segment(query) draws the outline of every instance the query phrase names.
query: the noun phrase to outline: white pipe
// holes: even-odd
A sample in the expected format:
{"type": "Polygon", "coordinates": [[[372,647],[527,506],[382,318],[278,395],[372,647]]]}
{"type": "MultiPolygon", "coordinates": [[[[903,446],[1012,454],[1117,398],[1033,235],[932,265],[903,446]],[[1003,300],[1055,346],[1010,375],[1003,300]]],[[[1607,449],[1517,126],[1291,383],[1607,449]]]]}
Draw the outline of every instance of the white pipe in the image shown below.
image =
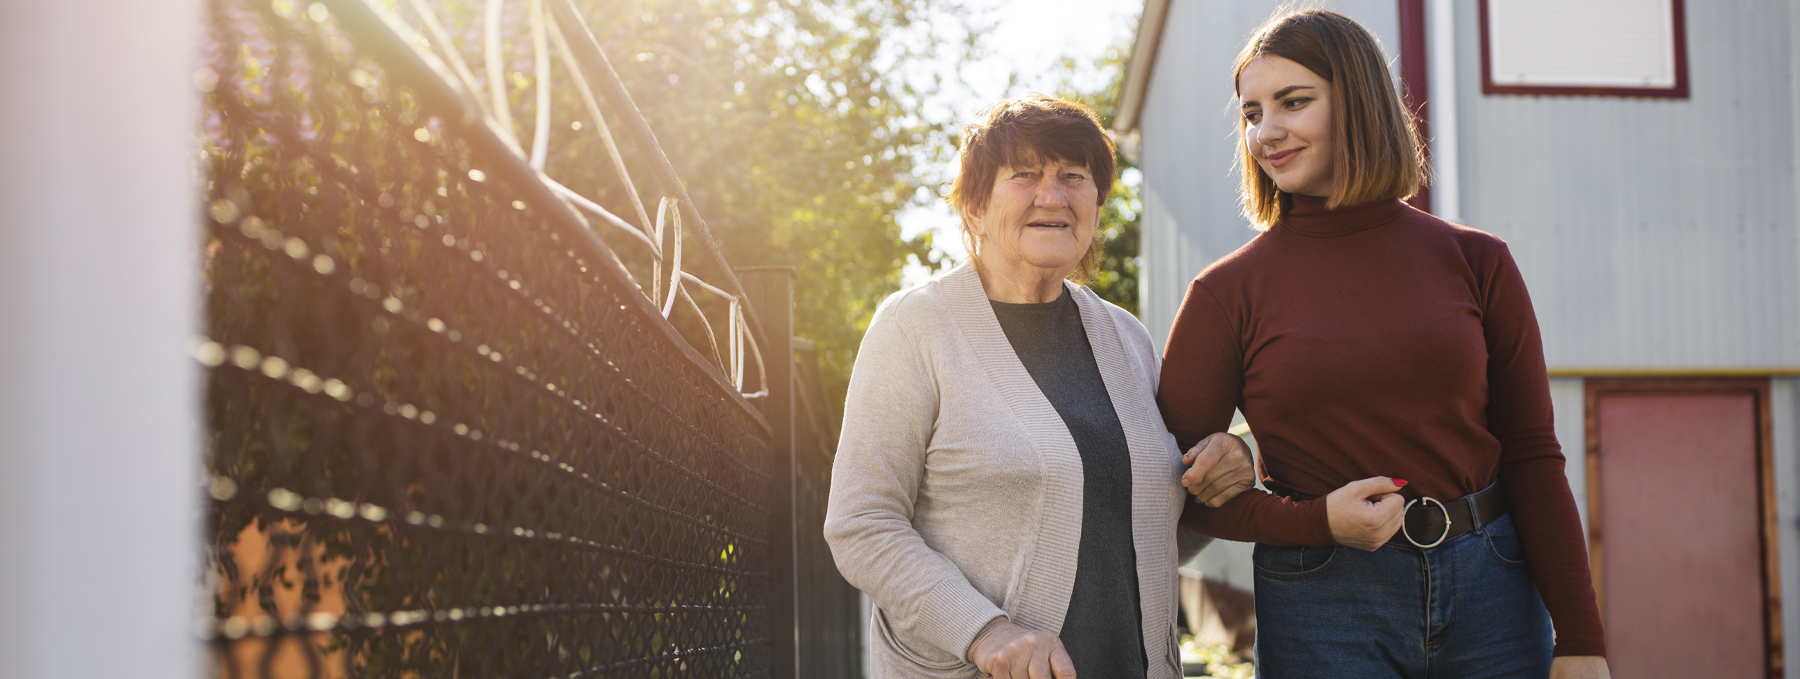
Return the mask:
{"type": "Polygon", "coordinates": [[[529,4],[536,86],[534,134],[529,164],[535,170],[542,173],[546,165],[551,119],[551,60],[546,33],[546,16],[542,6],[542,0],[530,0],[529,4]]]}
{"type": "Polygon", "coordinates": [[[1432,194],[1433,209],[1439,217],[1452,222],[1461,222],[1459,159],[1459,140],[1457,122],[1457,66],[1455,36],[1454,0],[1431,0],[1428,11],[1430,126],[1433,138],[1430,142],[1436,179],[1432,194]]]}
{"type": "Polygon", "coordinates": [[[474,76],[435,14],[434,10],[423,0],[409,0],[411,6],[418,15],[438,47],[466,90],[465,95],[487,110],[474,76]]]}
{"type": "Polygon", "coordinates": [[[669,227],[675,231],[672,233],[671,268],[667,299],[662,308],[662,313],[665,318],[670,318],[677,295],[681,292],[682,268],[682,234],[680,220],[680,209],[675,209],[672,214],[672,222],[669,227]]]}
{"type": "Polygon", "coordinates": [[[706,291],[735,302],[736,297],[724,290],[708,283],[696,276],[690,273],[682,272],[681,275],[684,279],[697,285],[706,291]]]}
{"type": "Polygon", "coordinates": [[[203,677],[195,628],[201,510],[199,364],[188,356],[188,342],[198,329],[202,247],[197,171],[200,88],[215,84],[200,67],[201,3],[194,0],[68,2],[61,0],[0,1],[0,612],[0,678],[203,677]]]}
{"type": "Polygon", "coordinates": [[[539,177],[551,190],[577,206],[602,218],[604,222],[617,228],[648,246],[657,257],[661,255],[659,246],[647,235],[637,228],[598,204],[541,173],[539,177]]]}
{"type": "Polygon", "coordinates": [[[484,59],[490,95],[492,99],[493,113],[511,146],[522,155],[517,140],[517,132],[510,110],[510,100],[504,72],[501,33],[501,24],[503,13],[503,0],[488,0],[483,26],[484,46],[484,59]]]}
{"type": "MultiPolygon", "coordinates": [[[[651,227],[650,219],[614,139],[605,121],[604,113],[591,89],[588,81],[555,19],[554,13],[546,13],[549,35],[585,104],[597,133],[606,147],[614,168],[623,184],[640,220],[641,227],[647,232],[651,227]]],[[[660,220],[654,237],[661,243],[660,220]]]]}

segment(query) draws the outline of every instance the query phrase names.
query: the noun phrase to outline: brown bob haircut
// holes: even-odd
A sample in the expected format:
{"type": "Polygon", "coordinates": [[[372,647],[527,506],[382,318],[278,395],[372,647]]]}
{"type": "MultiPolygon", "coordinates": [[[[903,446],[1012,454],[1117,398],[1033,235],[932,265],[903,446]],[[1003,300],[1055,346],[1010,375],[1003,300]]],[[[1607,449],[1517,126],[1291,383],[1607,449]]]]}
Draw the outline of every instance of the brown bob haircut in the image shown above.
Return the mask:
{"type": "MultiPolygon", "coordinates": [[[[985,111],[982,120],[963,126],[959,168],[948,200],[961,219],[963,239],[972,259],[980,261],[975,221],[986,210],[1000,168],[1034,166],[1046,160],[1076,163],[1086,167],[1096,183],[1098,204],[1104,204],[1110,194],[1116,170],[1114,143],[1105,132],[1095,112],[1085,105],[1041,94],[1033,93],[999,102],[985,111]]],[[[1085,284],[1094,274],[1104,247],[1097,227],[1093,241],[1069,279],[1085,284]]]]}
{"type": "MultiPolygon", "coordinates": [[[[1345,15],[1324,9],[1278,10],[1257,29],[1238,56],[1234,68],[1234,93],[1244,68],[1264,55],[1287,58],[1329,81],[1335,152],[1332,162],[1332,187],[1325,206],[1330,209],[1377,200],[1410,198],[1426,180],[1427,172],[1412,113],[1400,101],[1378,40],[1362,26],[1345,15]]],[[[1281,219],[1291,206],[1291,197],[1280,190],[1250,154],[1246,123],[1239,119],[1240,161],[1243,172],[1242,197],[1245,216],[1263,231],[1281,219]]]]}

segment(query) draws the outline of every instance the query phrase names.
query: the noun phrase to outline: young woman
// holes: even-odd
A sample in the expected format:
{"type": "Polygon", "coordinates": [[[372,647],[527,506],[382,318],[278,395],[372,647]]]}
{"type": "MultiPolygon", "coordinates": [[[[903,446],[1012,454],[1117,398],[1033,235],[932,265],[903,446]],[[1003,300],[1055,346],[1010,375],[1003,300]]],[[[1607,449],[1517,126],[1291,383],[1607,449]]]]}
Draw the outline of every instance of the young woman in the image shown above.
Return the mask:
{"type": "Polygon", "coordinates": [[[1606,677],[1605,645],[1577,512],[1555,436],[1539,331],[1523,280],[1503,241],[1487,233],[1443,221],[1405,205],[1425,176],[1413,126],[1395,91],[1380,46],[1364,27],[1333,11],[1309,10],[1280,13],[1258,29],[1236,61],[1235,86],[1240,101],[1244,206],[1263,233],[1197,276],[1186,296],[1166,347],[1159,399],[1168,426],[1183,446],[1227,426],[1234,408],[1242,409],[1260,444],[1266,492],[1249,492],[1218,508],[1189,505],[1183,525],[1216,537],[1255,542],[1258,672],[1272,677],[1343,676],[1465,677],[1494,676],[1606,677]]]}

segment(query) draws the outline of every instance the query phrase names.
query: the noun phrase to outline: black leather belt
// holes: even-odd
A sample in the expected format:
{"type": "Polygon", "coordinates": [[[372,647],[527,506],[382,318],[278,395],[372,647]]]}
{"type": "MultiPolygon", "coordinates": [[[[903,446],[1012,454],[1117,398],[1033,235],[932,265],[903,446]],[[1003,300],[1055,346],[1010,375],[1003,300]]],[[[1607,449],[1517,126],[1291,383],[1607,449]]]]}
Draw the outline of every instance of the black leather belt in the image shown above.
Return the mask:
{"type": "MultiPolygon", "coordinates": [[[[1446,503],[1427,496],[1408,502],[1401,530],[1386,543],[1391,545],[1429,549],[1479,528],[1475,521],[1476,516],[1480,516],[1480,525],[1486,525],[1506,514],[1509,508],[1505,495],[1497,481],[1481,491],[1446,503]]],[[[1303,501],[1317,498],[1303,494],[1272,491],[1281,496],[1303,501]]]]}

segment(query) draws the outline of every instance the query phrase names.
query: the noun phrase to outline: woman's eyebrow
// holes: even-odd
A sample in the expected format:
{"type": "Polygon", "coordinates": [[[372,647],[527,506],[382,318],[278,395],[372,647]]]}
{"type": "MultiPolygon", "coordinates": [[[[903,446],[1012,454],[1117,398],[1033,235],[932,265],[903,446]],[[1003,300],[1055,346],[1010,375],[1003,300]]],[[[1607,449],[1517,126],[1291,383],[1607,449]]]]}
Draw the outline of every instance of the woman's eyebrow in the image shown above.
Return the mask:
{"type": "MultiPolygon", "coordinates": [[[[1292,85],[1277,91],[1270,99],[1280,99],[1298,90],[1307,89],[1317,89],[1313,86],[1305,85],[1292,85]]],[[[1240,108],[1244,109],[1256,108],[1262,106],[1259,100],[1252,99],[1243,101],[1240,108]]]]}
{"type": "Polygon", "coordinates": [[[1293,85],[1277,91],[1272,98],[1276,99],[1280,99],[1297,90],[1306,89],[1316,89],[1312,86],[1302,85],[1293,85]]]}

